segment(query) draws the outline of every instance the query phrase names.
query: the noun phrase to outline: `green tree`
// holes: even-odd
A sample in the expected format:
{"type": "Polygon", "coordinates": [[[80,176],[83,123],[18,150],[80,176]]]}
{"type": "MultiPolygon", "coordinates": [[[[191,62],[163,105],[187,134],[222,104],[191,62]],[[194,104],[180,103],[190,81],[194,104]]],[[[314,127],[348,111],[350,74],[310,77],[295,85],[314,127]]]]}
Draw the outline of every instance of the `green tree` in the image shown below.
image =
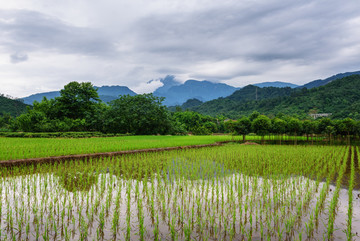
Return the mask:
{"type": "Polygon", "coordinates": [[[84,82],[80,83],[75,81],[64,86],[64,87],[60,92],[60,97],[56,97],[56,103],[60,114],[61,115],[57,117],[67,117],[73,119],[82,119],[86,117],[86,115],[91,115],[95,114],[96,106],[100,100],[97,91],[94,87],[90,82],[84,82]]]}
{"type": "Polygon", "coordinates": [[[107,132],[116,133],[122,133],[145,134],[145,135],[152,134],[166,134],[171,132],[172,126],[170,116],[166,107],[162,104],[163,98],[153,96],[152,94],[143,94],[134,96],[126,95],[122,96],[118,99],[114,100],[110,102],[110,108],[106,111],[105,116],[104,130],[107,132]]]}
{"type": "Polygon", "coordinates": [[[296,146],[297,144],[297,135],[301,133],[302,129],[302,124],[300,120],[296,118],[291,118],[288,122],[288,124],[287,122],[288,130],[289,132],[294,134],[295,136],[295,140],[294,142],[296,146]]]}
{"type": "Polygon", "coordinates": [[[217,126],[214,122],[208,121],[207,121],[202,125],[211,133],[216,133],[218,129],[217,130],[217,126]]]}
{"type": "Polygon", "coordinates": [[[350,135],[354,133],[355,128],[355,124],[354,120],[350,119],[351,118],[347,118],[343,120],[341,120],[341,124],[342,124],[341,126],[343,127],[343,131],[346,132],[347,136],[347,144],[350,145],[350,135]]]}
{"type": "Polygon", "coordinates": [[[279,118],[274,118],[272,121],[272,132],[276,134],[280,135],[280,139],[279,141],[281,146],[281,144],[282,138],[284,133],[286,132],[287,126],[287,122],[279,118]]]}
{"type": "Polygon", "coordinates": [[[309,136],[310,134],[312,138],[311,139],[313,144],[313,134],[315,133],[316,129],[316,125],[314,121],[309,120],[305,120],[304,122],[303,120],[303,131],[306,135],[307,139],[307,142],[309,142],[309,136]]]}
{"type": "Polygon", "coordinates": [[[328,135],[328,142],[330,146],[332,138],[332,137],[336,132],[335,127],[333,126],[328,126],[326,127],[324,132],[328,135]]]}
{"type": "Polygon", "coordinates": [[[317,121],[317,133],[322,134],[326,134],[326,128],[329,126],[333,126],[333,123],[331,119],[327,118],[323,118],[317,121]]]}
{"type": "Polygon", "coordinates": [[[250,119],[246,117],[242,117],[242,118],[235,122],[233,127],[236,134],[242,135],[243,137],[243,142],[245,142],[246,136],[248,134],[251,132],[251,123],[250,119]]]}
{"type": "Polygon", "coordinates": [[[269,132],[271,128],[271,121],[267,116],[263,115],[259,115],[252,123],[252,128],[255,132],[256,134],[261,136],[262,138],[262,142],[264,145],[264,136],[269,133],[269,132]]]}
{"type": "Polygon", "coordinates": [[[256,111],[253,111],[251,115],[249,117],[250,121],[254,121],[256,118],[260,116],[260,113],[256,111]]]}

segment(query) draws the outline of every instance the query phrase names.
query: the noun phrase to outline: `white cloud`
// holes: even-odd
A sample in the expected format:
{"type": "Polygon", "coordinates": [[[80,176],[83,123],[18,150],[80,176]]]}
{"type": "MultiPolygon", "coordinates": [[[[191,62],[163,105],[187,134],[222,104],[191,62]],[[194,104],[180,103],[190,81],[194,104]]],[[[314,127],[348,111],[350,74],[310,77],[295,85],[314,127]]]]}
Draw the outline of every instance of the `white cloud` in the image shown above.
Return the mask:
{"type": "Polygon", "coordinates": [[[360,65],[360,34],[358,30],[360,26],[360,6],[356,0],[342,2],[335,0],[304,1],[300,0],[291,1],[273,0],[242,1],[232,0],[221,1],[203,0],[196,1],[190,0],[156,0],[152,1],[142,0],[123,1],[109,0],[100,1],[90,0],[68,0],[53,2],[42,0],[14,0],[0,2],[0,92],[20,97],[41,91],[58,89],[73,80],[82,80],[91,81],[96,85],[126,85],[137,92],[148,92],[161,85],[159,81],[146,84],[151,79],[158,79],[172,73],[179,80],[183,82],[187,79],[206,79],[238,86],[265,81],[285,81],[300,84],[319,78],[324,78],[339,72],[356,71],[360,65]]]}

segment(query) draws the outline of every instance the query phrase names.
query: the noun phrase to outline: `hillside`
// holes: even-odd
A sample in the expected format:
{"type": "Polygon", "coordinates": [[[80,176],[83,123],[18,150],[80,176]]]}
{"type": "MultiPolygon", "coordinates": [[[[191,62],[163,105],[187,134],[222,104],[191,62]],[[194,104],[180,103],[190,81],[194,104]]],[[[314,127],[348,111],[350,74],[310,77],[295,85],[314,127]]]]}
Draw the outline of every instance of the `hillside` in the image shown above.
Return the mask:
{"type": "MultiPolygon", "coordinates": [[[[98,87],[94,87],[98,88],[98,92],[100,99],[106,103],[119,97],[119,95],[126,95],[128,94],[132,96],[137,94],[128,88],[129,87],[123,86],[104,86],[98,87]]],[[[47,97],[48,99],[52,99],[60,96],[60,92],[58,91],[53,91],[51,92],[47,92],[35,94],[29,96],[24,98],[22,98],[26,104],[32,105],[32,104],[35,100],[39,102],[44,98],[42,97],[47,97]]]]}
{"type": "Polygon", "coordinates": [[[273,87],[282,88],[287,87],[294,88],[299,87],[298,85],[290,83],[284,82],[277,81],[273,82],[265,82],[254,84],[252,85],[263,88],[264,87],[273,87]]]}
{"type": "Polygon", "coordinates": [[[223,114],[232,117],[237,117],[243,115],[247,115],[251,113],[255,110],[265,114],[275,114],[279,113],[300,115],[306,117],[310,110],[316,110],[320,113],[333,113],[333,118],[343,118],[360,111],[360,90],[356,87],[360,85],[360,75],[353,75],[341,79],[335,80],[328,84],[317,88],[307,89],[273,88],[258,88],[258,100],[256,101],[254,97],[254,86],[248,86],[228,97],[218,99],[204,103],[191,109],[204,114],[214,115],[223,114]],[[247,91],[242,93],[245,88],[247,91]]]}
{"type": "Polygon", "coordinates": [[[21,114],[26,111],[26,107],[29,105],[27,105],[22,102],[18,100],[9,99],[3,95],[0,94],[0,115],[4,113],[7,113],[13,116],[17,116],[21,114]]]}
{"type": "Polygon", "coordinates": [[[322,86],[327,84],[335,80],[343,78],[348,76],[355,75],[360,75],[360,71],[356,71],[358,72],[351,72],[341,73],[337,74],[325,79],[321,79],[312,81],[302,86],[298,87],[299,88],[305,88],[309,89],[322,86]]]}

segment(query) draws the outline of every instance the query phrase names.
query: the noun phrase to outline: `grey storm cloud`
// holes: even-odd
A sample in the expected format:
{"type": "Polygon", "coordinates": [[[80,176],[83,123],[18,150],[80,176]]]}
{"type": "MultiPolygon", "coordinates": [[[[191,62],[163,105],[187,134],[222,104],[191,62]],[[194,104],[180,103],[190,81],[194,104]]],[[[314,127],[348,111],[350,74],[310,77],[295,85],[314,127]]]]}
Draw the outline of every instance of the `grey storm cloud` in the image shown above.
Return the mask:
{"type": "Polygon", "coordinates": [[[28,55],[25,53],[13,53],[15,54],[11,54],[10,57],[10,62],[14,64],[27,61],[28,59],[28,55]]]}
{"type": "Polygon", "coordinates": [[[142,50],[161,54],[167,54],[177,57],[192,59],[204,59],[217,60],[229,58],[243,58],[250,61],[259,61],[264,62],[280,60],[310,60],[326,58],[341,48],[348,45],[346,38],[341,37],[356,34],[350,31],[346,25],[347,20],[359,16],[359,8],[351,4],[343,4],[338,1],[269,1],[269,4],[254,4],[248,8],[241,6],[221,7],[200,12],[181,14],[166,14],[146,17],[138,22],[138,34],[142,41],[138,43],[142,50]]]}
{"type": "Polygon", "coordinates": [[[81,27],[77,27],[45,14],[33,11],[23,10],[0,10],[0,17],[4,20],[0,22],[0,44],[4,45],[13,50],[30,51],[47,50],[61,53],[72,54],[94,55],[97,56],[111,56],[115,51],[114,45],[106,37],[100,30],[81,27]]]}
{"type": "MultiPolygon", "coordinates": [[[[158,0],[150,1],[144,0],[120,1],[112,0],[96,1],[78,0],[75,5],[71,0],[60,1],[54,5],[45,4],[46,0],[12,0],[27,6],[20,10],[0,7],[0,63],[8,62],[9,66],[0,65],[0,79],[10,76],[15,76],[21,84],[39,81],[44,89],[55,89],[54,85],[47,87],[49,78],[57,88],[71,80],[76,79],[92,80],[95,85],[110,84],[126,85],[138,92],[152,91],[151,86],[155,88],[160,81],[145,84],[152,79],[157,80],[168,75],[174,75],[177,81],[184,81],[189,78],[227,83],[239,87],[247,84],[265,81],[283,81],[301,84],[315,79],[328,77],[336,73],[359,70],[360,62],[360,6],[357,0],[295,0],[291,1],[279,0],[226,0],[222,1],[204,0],[195,1],[189,0],[158,0]],[[2,60],[1,56],[10,56],[10,59],[2,60]],[[27,64],[11,65],[22,61],[27,64]],[[27,55],[31,56],[31,61],[27,61],[27,55]]],[[[16,88],[14,80],[8,90],[16,88]]]]}

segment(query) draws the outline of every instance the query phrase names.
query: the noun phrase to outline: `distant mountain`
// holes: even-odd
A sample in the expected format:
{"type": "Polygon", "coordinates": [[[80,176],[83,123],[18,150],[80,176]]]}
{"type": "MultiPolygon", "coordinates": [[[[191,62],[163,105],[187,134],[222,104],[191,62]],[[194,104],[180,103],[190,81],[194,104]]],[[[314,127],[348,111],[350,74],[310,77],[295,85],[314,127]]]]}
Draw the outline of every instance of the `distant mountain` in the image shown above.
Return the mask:
{"type": "Polygon", "coordinates": [[[252,85],[248,85],[241,89],[236,91],[231,95],[225,98],[232,100],[241,101],[249,101],[266,99],[291,95],[294,91],[292,88],[288,87],[283,88],[271,87],[266,87],[262,88],[252,85]]]}
{"type": "Polygon", "coordinates": [[[164,104],[170,106],[181,105],[188,100],[196,98],[201,101],[207,101],[221,97],[228,96],[238,89],[237,88],[221,83],[213,83],[209,81],[187,80],[184,84],[180,84],[176,82],[172,81],[162,87],[158,88],[153,94],[156,96],[165,97],[164,104]]]}
{"type": "Polygon", "coordinates": [[[360,75],[360,71],[356,71],[358,72],[351,72],[341,73],[337,74],[325,79],[320,79],[312,81],[302,86],[297,87],[299,88],[305,88],[309,89],[325,85],[335,80],[343,78],[348,76],[355,75],[360,75]]]}
{"type": "Polygon", "coordinates": [[[190,99],[186,101],[186,102],[181,105],[181,108],[185,110],[189,108],[195,107],[201,105],[203,102],[195,98],[194,99],[190,99]]]}
{"type": "Polygon", "coordinates": [[[254,84],[252,85],[257,86],[262,88],[265,87],[275,87],[282,88],[287,87],[294,88],[298,87],[298,85],[286,82],[274,81],[276,82],[266,82],[254,84]]]}
{"type": "Polygon", "coordinates": [[[219,114],[222,114],[232,118],[237,118],[243,115],[249,115],[255,110],[263,114],[270,114],[274,115],[281,113],[293,115],[295,114],[303,117],[307,117],[310,111],[316,111],[320,113],[332,113],[332,118],[344,118],[350,116],[354,118],[360,118],[360,89],[355,86],[360,86],[360,75],[352,75],[340,79],[334,80],[327,84],[316,88],[308,89],[275,88],[273,87],[256,89],[254,86],[247,86],[231,95],[225,98],[220,98],[206,102],[196,107],[190,109],[201,113],[215,116],[219,114]],[[258,99],[256,100],[256,94],[258,99]]]}
{"type": "Polygon", "coordinates": [[[0,115],[7,113],[13,116],[17,116],[25,112],[28,105],[24,104],[22,101],[18,100],[11,99],[6,97],[5,96],[0,94],[0,115]]]}
{"type": "MultiPolygon", "coordinates": [[[[137,94],[128,88],[129,87],[123,86],[104,86],[98,87],[94,86],[98,89],[98,93],[101,100],[107,103],[108,102],[118,98],[120,94],[121,95],[130,95],[132,96],[137,94]]],[[[22,98],[23,102],[27,104],[32,105],[35,100],[39,102],[45,97],[49,99],[52,99],[60,96],[60,92],[58,91],[54,91],[50,92],[47,92],[30,95],[30,96],[22,98]]]]}
{"type": "MultiPolygon", "coordinates": [[[[162,94],[166,94],[166,93],[171,87],[181,85],[181,83],[176,81],[175,78],[176,77],[172,75],[168,75],[164,78],[161,78],[159,81],[164,85],[156,89],[153,93],[153,94],[157,96],[161,96],[162,94]]],[[[153,82],[151,81],[147,82],[149,83],[153,82]]]]}
{"type": "Polygon", "coordinates": [[[22,98],[22,99],[26,105],[27,104],[32,105],[34,101],[38,101],[39,103],[45,96],[48,99],[53,99],[60,96],[60,92],[58,91],[53,91],[49,92],[46,92],[34,94],[27,97],[22,98]]]}
{"type": "Polygon", "coordinates": [[[100,87],[95,87],[99,89],[98,90],[99,97],[103,102],[107,103],[113,100],[118,99],[120,95],[128,95],[132,96],[137,95],[136,93],[127,87],[125,86],[102,86],[100,87]]]}
{"type": "Polygon", "coordinates": [[[262,88],[252,85],[248,85],[236,91],[232,94],[224,98],[220,98],[206,102],[198,106],[189,109],[197,111],[204,114],[215,115],[220,114],[227,113],[232,110],[233,107],[246,103],[255,102],[268,99],[290,96],[296,90],[289,87],[284,88],[270,87],[266,87],[262,88]]]}

